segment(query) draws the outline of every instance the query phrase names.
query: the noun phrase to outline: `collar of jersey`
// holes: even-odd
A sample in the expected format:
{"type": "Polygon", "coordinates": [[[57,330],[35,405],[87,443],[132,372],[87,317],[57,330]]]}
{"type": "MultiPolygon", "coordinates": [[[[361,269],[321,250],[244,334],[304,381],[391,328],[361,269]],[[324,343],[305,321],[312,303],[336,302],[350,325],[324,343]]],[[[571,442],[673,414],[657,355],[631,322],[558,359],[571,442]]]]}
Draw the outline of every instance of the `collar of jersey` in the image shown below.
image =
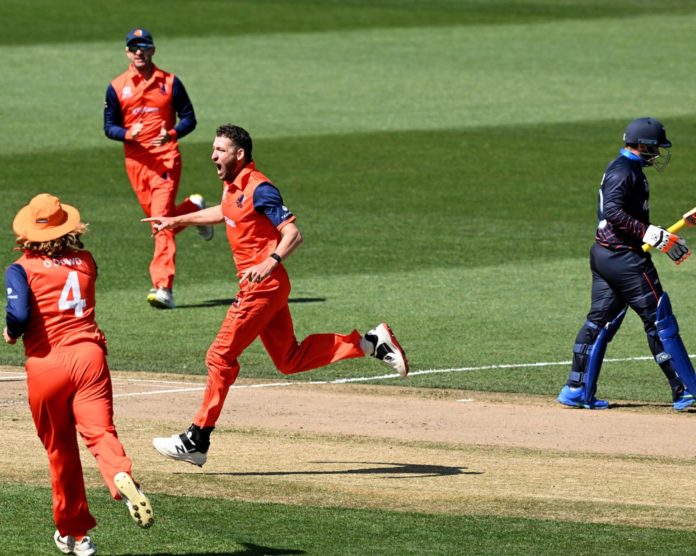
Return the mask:
{"type": "MultiPolygon", "coordinates": [[[[129,67],[131,81],[135,82],[137,80],[141,80],[145,81],[145,80],[134,66],[132,63],[129,67]]],[[[155,65],[153,63],[153,71],[148,82],[152,81],[162,73],[160,69],[155,65]]]]}
{"type": "Polygon", "coordinates": [[[253,160],[244,167],[240,171],[232,182],[225,181],[228,190],[237,189],[243,190],[246,185],[244,178],[254,170],[255,170],[255,164],[253,160]]]}
{"type": "Polygon", "coordinates": [[[626,148],[622,148],[620,151],[620,155],[625,157],[633,161],[637,161],[641,163],[641,167],[645,165],[644,160],[638,155],[637,155],[626,148]]]}

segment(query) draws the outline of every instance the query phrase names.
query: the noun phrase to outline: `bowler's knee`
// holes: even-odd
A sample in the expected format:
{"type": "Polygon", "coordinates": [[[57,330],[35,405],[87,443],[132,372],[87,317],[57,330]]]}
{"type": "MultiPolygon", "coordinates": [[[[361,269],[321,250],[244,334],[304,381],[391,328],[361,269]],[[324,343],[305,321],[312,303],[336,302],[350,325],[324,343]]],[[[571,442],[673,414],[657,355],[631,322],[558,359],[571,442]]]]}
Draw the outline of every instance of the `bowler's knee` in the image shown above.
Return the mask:
{"type": "Polygon", "coordinates": [[[209,374],[215,375],[225,379],[231,376],[235,377],[239,367],[236,359],[231,360],[221,353],[211,347],[207,352],[205,362],[209,374]]]}

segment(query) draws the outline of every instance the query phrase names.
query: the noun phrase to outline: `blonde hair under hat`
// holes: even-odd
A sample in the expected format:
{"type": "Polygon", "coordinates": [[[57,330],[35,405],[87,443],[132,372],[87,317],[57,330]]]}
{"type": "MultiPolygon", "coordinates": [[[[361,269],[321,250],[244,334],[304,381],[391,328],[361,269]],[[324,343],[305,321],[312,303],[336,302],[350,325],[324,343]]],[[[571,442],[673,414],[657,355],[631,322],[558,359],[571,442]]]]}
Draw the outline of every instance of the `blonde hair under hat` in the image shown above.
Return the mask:
{"type": "Polygon", "coordinates": [[[75,207],[61,203],[57,197],[46,193],[42,193],[34,197],[28,205],[19,210],[13,221],[13,229],[16,235],[31,242],[43,242],[53,240],[75,230],[80,223],[80,213],[75,207]]]}

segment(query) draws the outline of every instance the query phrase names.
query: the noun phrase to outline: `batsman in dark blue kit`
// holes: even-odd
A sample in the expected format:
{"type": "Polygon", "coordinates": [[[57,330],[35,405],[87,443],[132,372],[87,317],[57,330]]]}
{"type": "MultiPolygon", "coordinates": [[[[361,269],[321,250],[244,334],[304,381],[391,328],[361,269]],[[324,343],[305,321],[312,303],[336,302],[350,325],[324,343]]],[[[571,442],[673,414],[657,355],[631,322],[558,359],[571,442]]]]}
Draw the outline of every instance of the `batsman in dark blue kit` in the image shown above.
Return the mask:
{"type": "MultiPolygon", "coordinates": [[[[696,403],[696,376],[681,339],[668,296],[663,290],[650,254],[642,249],[644,243],[666,253],[676,264],[680,264],[692,253],[682,238],[649,222],[649,185],[643,169],[650,166],[661,172],[669,163],[671,143],[662,124],[654,118],[641,118],[631,122],[624,132],[624,147],[606,169],[599,189],[598,224],[594,243],[590,252],[590,266],[592,274],[591,307],[586,319],[575,340],[572,366],[567,384],[563,387],[557,399],[563,405],[588,409],[607,409],[610,403],[596,397],[597,382],[607,345],[616,333],[629,307],[637,313],[643,322],[650,350],[667,379],[671,389],[674,410],[682,411],[696,403]]],[[[694,215],[685,215],[688,225],[696,224],[694,215]]]]}

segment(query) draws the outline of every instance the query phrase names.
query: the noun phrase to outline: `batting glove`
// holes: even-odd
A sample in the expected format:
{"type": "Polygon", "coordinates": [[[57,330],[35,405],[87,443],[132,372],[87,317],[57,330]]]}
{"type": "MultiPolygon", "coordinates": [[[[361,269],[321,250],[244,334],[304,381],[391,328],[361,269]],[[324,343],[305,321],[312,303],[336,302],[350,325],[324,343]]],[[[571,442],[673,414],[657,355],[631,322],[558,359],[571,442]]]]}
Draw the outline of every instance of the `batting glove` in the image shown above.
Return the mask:
{"type": "Polygon", "coordinates": [[[677,235],[657,226],[649,225],[647,231],[643,237],[643,241],[648,244],[665,253],[678,265],[685,261],[690,256],[691,251],[687,246],[684,240],[677,235]]]}

